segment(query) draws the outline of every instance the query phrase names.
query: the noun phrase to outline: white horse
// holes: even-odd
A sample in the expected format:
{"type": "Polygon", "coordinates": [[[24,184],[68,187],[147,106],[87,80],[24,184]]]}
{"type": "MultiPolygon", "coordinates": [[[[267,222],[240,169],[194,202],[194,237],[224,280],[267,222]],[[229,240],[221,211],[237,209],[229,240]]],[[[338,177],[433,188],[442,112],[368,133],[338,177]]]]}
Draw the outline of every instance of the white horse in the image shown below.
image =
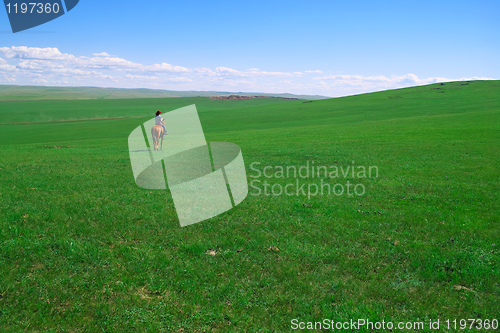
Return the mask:
{"type": "Polygon", "coordinates": [[[156,125],[152,127],[151,132],[153,140],[154,150],[157,152],[160,145],[160,150],[162,150],[163,140],[164,135],[165,135],[163,127],[160,125],[156,125]],[[161,146],[160,143],[160,137],[161,139],[161,146]]]}

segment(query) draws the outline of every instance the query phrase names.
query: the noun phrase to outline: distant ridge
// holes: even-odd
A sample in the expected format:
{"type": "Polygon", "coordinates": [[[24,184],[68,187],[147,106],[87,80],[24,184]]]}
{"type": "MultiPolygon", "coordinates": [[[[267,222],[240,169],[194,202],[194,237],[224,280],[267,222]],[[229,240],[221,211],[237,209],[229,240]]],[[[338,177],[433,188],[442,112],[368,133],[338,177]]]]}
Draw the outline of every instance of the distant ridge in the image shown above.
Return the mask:
{"type": "Polygon", "coordinates": [[[233,92],[199,91],[175,91],[165,90],[143,89],[109,88],[87,87],[61,87],[39,86],[30,86],[0,85],[0,101],[31,100],[67,100],[90,99],[117,99],[140,98],[162,98],[185,97],[218,97],[241,96],[251,96],[313,100],[326,99],[331,97],[315,95],[311,96],[307,95],[295,95],[286,93],[280,94],[261,93],[233,92]]]}

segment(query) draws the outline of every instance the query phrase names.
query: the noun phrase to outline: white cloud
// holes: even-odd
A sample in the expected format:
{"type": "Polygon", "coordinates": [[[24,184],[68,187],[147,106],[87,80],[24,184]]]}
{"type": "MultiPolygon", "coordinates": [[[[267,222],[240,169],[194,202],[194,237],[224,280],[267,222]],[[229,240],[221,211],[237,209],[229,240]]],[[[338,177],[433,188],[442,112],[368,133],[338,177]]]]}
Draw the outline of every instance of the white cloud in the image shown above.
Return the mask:
{"type": "Polygon", "coordinates": [[[143,81],[152,80],[158,80],[159,78],[155,76],[145,75],[136,75],[128,74],[124,76],[126,77],[125,78],[133,80],[143,81]]]}
{"type": "MultiPolygon", "coordinates": [[[[63,53],[58,48],[43,48],[20,46],[14,47],[0,47],[0,83],[16,82],[17,84],[78,85],[157,88],[162,89],[210,90],[260,92],[286,92],[300,94],[319,94],[333,97],[440,82],[454,81],[448,78],[438,77],[420,78],[413,73],[397,76],[329,75],[316,76],[311,74],[325,74],[320,70],[294,71],[290,72],[261,70],[255,67],[243,70],[222,66],[214,68],[200,67],[194,69],[164,62],[156,64],[140,64],[105,52],[95,53],[90,56],[81,56],[63,53]]],[[[479,77],[457,79],[460,80],[484,80],[493,78],[479,77]]]]}
{"type": "Polygon", "coordinates": [[[244,74],[241,72],[240,71],[225,67],[217,67],[215,70],[215,72],[222,74],[228,74],[236,76],[241,76],[244,74]]]}
{"type": "Polygon", "coordinates": [[[252,68],[242,71],[226,67],[218,67],[213,70],[209,68],[196,68],[194,71],[199,74],[204,75],[210,76],[227,77],[267,77],[265,76],[274,77],[285,77],[302,76],[303,73],[299,72],[295,72],[291,73],[287,72],[274,72],[262,71],[257,68],[252,68]]]}
{"type": "Polygon", "coordinates": [[[192,79],[184,77],[177,77],[175,78],[168,78],[164,81],[171,82],[182,83],[186,83],[195,82],[192,79]]]}
{"type": "Polygon", "coordinates": [[[14,47],[0,47],[0,53],[3,53],[7,58],[22,59],[62,60],[70,60],[74,59],[74,56],[67,54],[63,54],[56,48],[43,48],[21,46],[19,47],[12,46],[14,47]]]}
{"type": "Polygon", "coordinates": [[[189,72],[190,70],[184,67],[171,65],[167,63],[155,64],[147,66],[124,59],[116,56],[112,56],[106,52],[96,53],[93,54],[94,57],[88,57],[82,56],[78,57],[70,54],[61,53],[57,48],[42,48],[21,46],[19,47],[0,47],[0,53],[4,54],[6,58],[15,60],[24,61],[23,67],[27,69],[35,63],[41,64],[42,61],[54,63],[59,62],[72,67],[125,71],[176,73],[189,72]]]}
{"type": "Polygon", "coordinates": [[[484,80],[491,80],[494,78],[472,78],[452,79],[437,77],[432,77],[420,79],[417,75],[411,73],[400,76],[393,76],[387,77],[382,75],[376,76],[348,75],[332,75],[320,77],[315,77],[314,80],[322,80],[320,81],[329,80],[331,85],[339,85],[344,86],[346,85],[363,87],[372,86],[378,86],[383,87],[387,86],[391,87],[400,86],[408,86],[419,85],[442,82],[462,80],[475,80],[479,79],[484,80]]]}
{"type": "Polygon", "coordinates": [[[117,70],[137,70],[142,66],[140,65],[122,58],[116,57],[103,57],[85,58],[81,57],[75,59],[75,61],[69,63],[69,64],[77,67],[86,68],[104,69],[117,70]]]}
{"type": "Polygon", "coordinates": [[[63,65],[59,63],[46,60],[21,60],[16,66],[16,68],[20,69],[29,70],[49,70],[55,68],[64,68],[64,66],[63,65]]]}
{"type": "Polygon", "coordinates": [[[105,52],[100,52],[102,53],[94,53],[93,55],[97,57],[111,57],[111,55],[105,52]]]}
{"type": "Polygon", "coordinates": [[[212,76],[216,76],[217,74],[216,72],[209,68],[196,68],[194,71],[199,74],[204,75],[212,76]]]}
{"type": "Polygon", "coordinates": [[[191,70],[187,68],[179,66],[175,66],[167,63],[164,63],[160,64],[156,64],[149,66],[141,66],[140,69],[144,71],[159,72],[184,73],[192,71],[191,70]]]}
{"type": "MultiPolygon", "coordinates": [[[[475,77],[462,78],[454,80],[455,81],[464,81],[481,80],[497,80],[496,78],[486,77],[481,77],[473,76],[475,77]]],[[[448,81],[450,81],[449,79],[448,81]]]]}
{"type": "Polygon", "coordinates": [[[7,63],[0,63],[0,72],[12,72],[16,71],[16,67],[7,63]]]}
{"type": "Polygon", "coordinates": [[[125,78],[132,81],[134,81],[151,82],[149,81],[163,82],[184,83],[193,82],[193,80],[189,78],[185,77],[162,78],[157,76],[149,75],[138,75],[126,74],[125,78]]]}
{"type": "Polygon", "coordinates": [[[248,74],[245,76],[267,76],[286,77],[299,76],[303,74],[299,72],[292,73],[284,72],[274,72],[262,71],[258,69],[254,68],[249,70],[248,70],[244,73],[248,74]]]}

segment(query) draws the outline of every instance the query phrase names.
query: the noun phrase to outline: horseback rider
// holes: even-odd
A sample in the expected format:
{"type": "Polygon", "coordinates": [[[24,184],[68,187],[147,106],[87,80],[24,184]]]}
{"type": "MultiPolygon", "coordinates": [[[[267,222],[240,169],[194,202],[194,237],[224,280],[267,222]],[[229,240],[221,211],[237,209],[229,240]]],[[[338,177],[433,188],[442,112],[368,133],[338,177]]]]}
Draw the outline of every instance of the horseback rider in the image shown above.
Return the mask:
{"type": "Polygon", "coordinates": [[[160,115],[162,112],[158,110],[156,113],[155,120],[155,125],[159,125],[163,127],[164,133],[162,134],[166,135],[167,133],[166,127],[164,121],[164,120],[160,115]]]}

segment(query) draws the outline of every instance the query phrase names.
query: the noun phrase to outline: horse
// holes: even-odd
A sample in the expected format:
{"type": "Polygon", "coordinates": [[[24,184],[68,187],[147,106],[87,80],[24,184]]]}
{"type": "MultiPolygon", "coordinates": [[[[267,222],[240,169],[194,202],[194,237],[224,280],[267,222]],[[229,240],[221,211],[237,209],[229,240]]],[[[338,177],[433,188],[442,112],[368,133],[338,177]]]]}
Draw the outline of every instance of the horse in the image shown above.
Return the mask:
{"type": "Polygon", "coordinates": [[[153,140],[154,150],[157,151],[159,150],[158,148],[160,144],[160,139],[161,137],[161,142],[160,151],[161,149],[162,151],[163,139],[164,135],[165,135],[163,127],[160,125],[156,125],[152,127],[151,132],[153,140]]]}

